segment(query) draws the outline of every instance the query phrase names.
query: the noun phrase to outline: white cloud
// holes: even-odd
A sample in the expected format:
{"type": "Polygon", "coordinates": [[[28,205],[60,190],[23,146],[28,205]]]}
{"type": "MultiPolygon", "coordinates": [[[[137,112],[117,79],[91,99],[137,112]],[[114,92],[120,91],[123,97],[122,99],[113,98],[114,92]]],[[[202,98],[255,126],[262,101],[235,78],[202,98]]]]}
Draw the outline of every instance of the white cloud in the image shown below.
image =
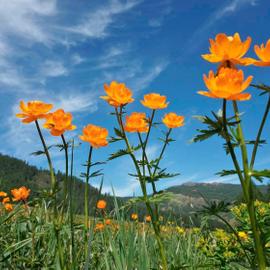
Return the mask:
{"type": "Polygon", "coordinates": [[[26,40],[45,43],[48,44],[50,41],[50,37],[47,32],[46,28],[44,24],[40,23],[42,17],[46,17],[55,15],[57,11],[56,6],[56,0],[48,0],[44,1],[40,0],[0,0],[0,31],[2,35],[8,36],[13,35],[17,36],[26,40]]]}
{"type": "Polygon", "coordinates": [[[149,26],[154,27],[160,27],[161,26],[163,22],[163,18],[153,18],[149,20],[149,23],[148,21],[149,26]]]}
{"type": "Polygon", "coordinates": [[[87,60],[82,57],[77,53],[73,54],[71,57],[71,61],[73,65],[78,65],[87,60]]]}
{"type": "MultiPolygon", "coordinates": [[[[113,183],[109,185],[104,185],[101,192],[106,193],[104,192],[112,194],[115,193],[116,196],[124,197],[127,196],[133,196],[133,194],[139,195],[137,194],[139,193],[138,191],[140,187],[139,181],[134,179],[130,179],[132,178],[128,179],[124,186],[114,185],[113,183]]],[[[99,188],[99,184],[95,184],[93,185],[97,188],[99,188]]]]}
{"type": "MultiPolygon", "coordinates": [[[[0,134],[0,139],[5,146],[1,151],[5,151],[6,153],[19,158],[26,159],[32,163],[37,164],[44,165],[45,157],[40,157],[38,160],[34,157],[28,155],[32,152],[42,149],[42,146],[37,133],[34,123],[28,124],[22,124],[20,120],[14,116],[19,112],[18,100],[11,109],[10,116],[3,125],[6,131],[5,133],[0,134]]],[[[97,96],[93,93],[81,93],[73,91],[68,93],[62,93],[50,95],[45,91],[39,91],[36,95],[36,99],[44,100],[45,102],[54,104],[54,110],[62,107],[65,111],[74,113],[74,124],[76,121],[76,113],[87,111],[89,114],[97,110],[97,96]]],[[[43,133],[46,138],[47,145],[51,145],[59,143],[59,138],[50,136],[48,130],[42,130],[43,133]]],[[[55,165],[62,164],[56,160],[62,158],[62,154],[57,151],[52,149],[52,154],[56,161],[55,165]]],[[[73,136],[78,132],[76,131],[69,132],[68,136],[73,136]]],[[[26,95],[25,101],[29,100],[26,95]]],[[[43,121],[41,121],[40,125],[42,125],[43,121]]],[[[59,167],[55,168],[59,170],[59,167]]]]}
{"type": "Polygon", "coordinates": [[[91,113],[97,110],[97,99],[98,101],[97,95],[90,91],[89,90],[90,94],[86,92],[87,93],[80,93],[77,91],[71,91],[68,93],[62,93],[52,99],[53,100],[49,99],[49,101],[53,103],[55,108],[63,108],[65,111],[74,113],[79,112],[87,111],[91,113]]]}
{"type": "MultiPolygon", "coordinates": [[[[6,62],[2,62],[1,64],[0,62],[0,84],[10,87],[19,87],[24,88],[26,83],[25,80],[22,75],[18,73],[17,69],[12,65],[6,62]]],[[[3,89],[0,90],[0,92],[5,91],[4,87],[3,89]]]]}
{"type": "Polygon", "coordinates": [[[127,60],[120,65],[118,69],[114,69],[111,71],[104,71],[104,81],[109,82],[112,80],[116,80],[125,82],[129,82],[127,84],[134,92],[140,91],[144,89],[159,76],[161,72],[165,70],[169,63],[167,60],[163,60],[151,65],[147,66],[143,66],[143,63],[138,59],[133,60],[127,60]]]}
{"type": "Polygon", "coordinates": [[[233,0],[226,4],[224,5],[220,8],[215,11],[210,18],[213,18],[205,25],[208,26],[208,27],[212,25],[217,21],[222,19],[222,18],[231,14],[237,11],[242,7],[246,5],[250,5],[254,6],[257,4],[257,0],[233,0]]]}
{"type": "MultiPolygon", "coordinates": [[[[132,49],[131,43],[123,43],[111,46],[99,57],[95,59],[96,63],[92,68],[100,70],[111,69],[118,67],[122,67],[129,66],[131,65],[126,63],[130,62],[128,58],[131,56],[127,53],[130,53],[132,49]]],[[[134,61],[131,62],[134,63],[134,61]]]]}
{"type": "Polygon", "coordinates": [[[222,5],[212,13],[207,16],[207,20],[202,24],[200,24],[199,28],[195,31],[194,31],[192,35],[186,44],[185,49],[183,50],[185,53],[184,57],[192,52],[198,48],[205,38],[204,38],[211,27],[213,27],[217,22],[221,20],[225,17],[227,17],[237,12],[242,8],[248,5],[254,6],[257,5],[257,0],[231,0],[225,2],[227,3],[222,5]]]}
{"type": "Polygon", "coordinates": [[[108,35],[107,29],[114,21],[116,15],[123,13],[128,11],[140,3],[140,1],[136,0],[129,0],[124,2],[119,0],[110,0],[107,5],[103,5],[99,7],[93,12],[91,12],[85,16],[85,17],[78,25],[65,28],[68,31],[72,33],[81,35],[85,36],[89,38],[102,38],[108,35]]]}
{"type": "Polygon", "coordinates": [[[134,84],[135,89],[140,90],[144,89],[153,81],[159,76],[161,72],[165,70],[169,63],[170,62],[164,61],[162,61],[150,67],[149,70],[142,72],[141,76],[135,79],[134,84]]]}
{"type": "Polygon", "coordinates": [[[11,52],[11,48],[8,46],[3,37],[2,38],[0,34],[0,55],[1,59],[0,57],[0,63],[3,56],[4,57],[10,54],[11,52]]]}
{"type": "Polygon", "coordinates": [[[171,5],[171,1],[165,1],[161,2],[157,2],[157,10],[159,10],[160,14],[150,19],[149,18],[148,24],[149,26],[154,28],[161,27],[166,19],[170,14],[173,10],[171,5]]]}
{"type": "Polygon", "coordinates": [[[47,77],[52,77],[65,76],[68,74],[68,70],[67,69],[63,64],[63,63],[59,61],[47,60],[42,65],[42,67],[40,71],[42,76],[47,77]]]}
{"type": "Polygon", "coordinates": [[[230,183],[239,184],[239,178],[235,175],[228,175],[230,176],[218,177],[219,176],[210,177],[206,179],[202,179],[202,182],[207,183],[230,183]]]}

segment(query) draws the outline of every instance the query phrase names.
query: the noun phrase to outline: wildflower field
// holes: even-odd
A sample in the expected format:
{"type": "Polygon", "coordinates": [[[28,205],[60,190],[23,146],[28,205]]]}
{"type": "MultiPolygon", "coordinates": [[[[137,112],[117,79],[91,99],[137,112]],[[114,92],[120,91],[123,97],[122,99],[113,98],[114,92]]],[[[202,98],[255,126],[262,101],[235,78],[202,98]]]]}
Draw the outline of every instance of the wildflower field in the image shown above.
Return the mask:
{"type": "Polygon", "coordinates": [[[202,99],[212,98],[221,106],[219,112],[197,117],[203,127],[194,133],[193,143],[206,140],[217,135],[224,140],[224,158],[230,159],[233,169],[220,172],[220,176],[237,175],[242,189],[242,201],[236,203],[204,199],[205,203],[196,214],[200,217],[200,227],[194,226],[191,217],[189,224],[182,224],[181,217],[161,214],[161,204],[172,199],[174,194],[157,188],[157,182],[177,176],[177,173],[169,172],[161,166],[162,160],[166,160],[166,151],[174,142],[174,135],[180,132],[189,116],[182,116],[180,107],[178,112],[170,112],[170,105],[174,102],[172,97],[153,92],[145,94],[140,100],[136,100],[127,82],[112,81],[104,84],[104,92],[100,90],[100,97],[112,111],[109,116],[115,134],[109,134],[108,127],[93,125],[89,116],[90,123],[79,131],[76,126],[76,118],[72,114],[43,101],[36,100],[19,102],[16,117],[34,131],[43,149],[35,153],[37,158],[41,155],[46,157],[50,174],[50,189],[40,191],[39,196],[34,196],[25,184],[8,190],[1,186],[0,195],[0,269],[122,269],[155,270],[202,269],[268,269],[270,265],[270,202],[257,200],[256,185],[270,176],[270,169],[256,170],[256,155],[265,142],[262,138],[270,107],[270,87],[263,84],[252,84],[253,76],[245,76],[243,69],[250,64],[259,69],[270,65],[270,40],[260,46],[254,45],[257,60],[246,56],[251,46],[250,36],[242,41],[238,32],[231,36],[221,33],[210,39],[210,53],[202,55],[205,60],[213,64],[213,70],[203,77],[207,91],[198,91],[202,99]],[[140,183],[141,195],[130,199],[123,203],[113,196],[113,208],[109,210],[106,198],[102,197],[102,179],[99,190],[99,198],[93,203],[90,199],[89,185],[94,177],[103,178],[101,168],[113,159],[129,158],[133,165],[130,175],[140,183]],[[74,182],[73,174],[76,151],[80,144],[86,144],[89,150],[83,167],[84,191],[84,200],[83,213],[79,214],[75,213],[73,192],[74,182]],[[250,140],[245,139],[245,127],[242,122],[241,102],[253,102],[260,94],[266,99],[265,111],[254,127],[258,129],[255,138],[250,140]],[[44,136],[44,132],[49,132],[65,161],[65,176],[63,182],[59,182],[54,166],[54,161],[51,154],[52,146],[48,144],[44,136]],[[155,159],[150,158],[147,150],[150,142],[155,139],[152,135],[153,128],[160,132],[161,151],[155,159]],[[106,159],[106,163],[94,160],[94,153],[113,144],[120,148],[106,159]],[[218,220],[222,226],[214,227],[209,225],[212,219],[218,220]],[[136,111],[130,111],[130,103],[136,103],[136,111]],[[69,137],[69,131],[77,131],[77,137],[69,137]],[[252,94],[245,90],[249,87],[254,89],[252,94]]]}

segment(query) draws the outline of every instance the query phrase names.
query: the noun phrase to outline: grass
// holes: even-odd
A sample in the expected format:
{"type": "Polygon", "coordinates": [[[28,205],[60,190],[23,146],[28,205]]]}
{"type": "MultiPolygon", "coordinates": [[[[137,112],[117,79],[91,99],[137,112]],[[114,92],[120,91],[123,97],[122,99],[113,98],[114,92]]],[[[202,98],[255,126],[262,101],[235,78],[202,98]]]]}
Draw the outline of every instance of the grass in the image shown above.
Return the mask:
{"type": "MultiPolygon", "coordinates": [[[[13,211],[8,213],[1,209],[0,232],[0,269],[7,269],[119,269],[160,269],[159,251],[151,224],[145,222],[127,221],[123,211],[117,211],[110,219],[111,223],[98,230],[96,224],[104,224],[104,218],[91,218],[90,226],[87,232],[88,236],[88,243],[84,243],[84,232],[83,217],[77,215],[73,224],[74,234],[74,244],[73,249],[74,259],[72,259],[72,250],[71,233],[68,214],[64,214],[64,220],[55,222],[52,214],[48,209],[48,204],[43,200],[26,206],[19,204],[13,211]],[[85,258],[85,248],[87,248],[87,258],[85,258]]],[[[178,231],[176,225],[167,222],[162,225],[162,235],[168,261],[169,269],[213,269],[213,260],[208,258],[196,247],[200,234],[200,230],[192,230],[178,231]]]]}

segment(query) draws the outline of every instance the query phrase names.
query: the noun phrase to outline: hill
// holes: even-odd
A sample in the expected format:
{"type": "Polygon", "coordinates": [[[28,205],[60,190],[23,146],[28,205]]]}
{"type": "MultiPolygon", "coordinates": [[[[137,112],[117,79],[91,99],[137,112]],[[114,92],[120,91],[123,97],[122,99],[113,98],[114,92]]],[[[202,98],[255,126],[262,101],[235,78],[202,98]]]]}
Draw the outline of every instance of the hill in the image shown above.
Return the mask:
{"type": "MultiPolygon", "coordinates": [[[[241,186],[236,184],[212,183],[198,183],[188,182],[181,185],[171,187],[166,190],[175,194],[171,200],[163,203],[160,208],[163,216],[175,215],[180,216],[185,220],[190,219],[190,213],[196,211],[205,203],[204,198],[211,200],[237,201],[241,200],[241,186]]],[[[0,154],[0,190],[8,191],[11,189],[24,185],[31,189],[31,196],[36,197],[40,196],[42,190],[50,188],[50,177],[48,171],[30,165],[26,162],[6,155],[0,154]]],[[[84,201],[84,195],[85,183],[80,179],[74,176],[74,184],[73,193],[74,209],[76,213],[83,213],[84,201]]],[[[114,198],[108,194],[103,194],[99,195],[99,190],[89,185],[90,193],[89,207],[93,209],[98,197],[105,198],[108,203],[108,210],[112,210],[114,207],[114,198]]],[[[269,199],[269,188],[265,185],[261,185],[257,187],[257,197],[261,199],[269,199]]],[[[139,212],[142,217],[146,214],[146,210],[143,204],[132,207],[129,211],[130,213],[134,211],[139,212]]],[[[60,187],[62,185],[64,178],[64,174],[58,171],[56,173],[56,177],[60,187]]],[[[130,197],[124,198],[117,198],[118,202],[126,202],[130,197]]]]}
{"type": "MultiPolygon", "coordinates": [[[[200,183],[188,182],[181,185],[171,187],[166,190],[176,194],[180,194],[184,195],[188,197],[196,198],[200,198],[204,197],[210,200],[219,200],[228,201],[232,202],[241,198],[242,190],[240,184],[220,183],[216,182],[212,183],[200,183]]],[[[257,185],[257,197],[261,198],[265,197],[268,192],[268,185],[257,185]]]]}
{"type": "MultiPolygon", "coordinates": [[[[49,171],[41,169],[30,165],[26,162],[0,153],[0,190],[7,191],[24,185],[31,189],[31,197],[36,197],[40,195],[42,191],[50,188],[50,178],[49,171]]],[[[80,178],[74,177],[73,197],[74,199],[74,209],[75,213],[82,213],[84,205],[84,194],[85,184],[80,178]]],[[[106,194],[99,195],[99,190],[89,185],[89,198],[90,196],[89,205],[90,209],[96,202],[99,197],[105,198],[108,204],[108,210],[113,209],[113,199],[110,195],[106,194]]],[[[56,178],[60,187],[62,185],[64,178],[64,174],[58,171],[56,174],[56,178]]]]}

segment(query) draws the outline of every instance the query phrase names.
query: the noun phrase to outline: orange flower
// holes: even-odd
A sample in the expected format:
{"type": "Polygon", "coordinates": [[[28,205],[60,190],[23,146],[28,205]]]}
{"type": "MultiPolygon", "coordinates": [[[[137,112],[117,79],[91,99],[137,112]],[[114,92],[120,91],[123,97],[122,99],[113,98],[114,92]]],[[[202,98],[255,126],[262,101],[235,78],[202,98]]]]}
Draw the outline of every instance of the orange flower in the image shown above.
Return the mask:
{"type": "Polygon", "coordinates": [[[32,190],[25,188],[27,187],[23,186],[18,189],[13,189],[11,190],[11,194],[12,194],[14,198],[13,197],[13,201],[26,201],[28,198],[30,194],[30,191],[32,190]]]}
{"type": "Polygon", "coordinates": [[[95,227],[95,231],[102,231],[104,229],[105,225],[102,223],[97,223],[95,227]]]}
{"type": "Polygon", "coordinates": [[[119,83],[115,81],[113,81],[109,84],[111,85],[104,84],[104,88],[107,95],[108,96],[101,96],[101,98],[108,102],[111,106],[117,107],[125,105],[134,101],[134,100],[132,97],[132,92],[129,88],[128,89],[124,83],[119,83]]]}
{"type": "Polygon", "coordinates": [[[163,109],[167,107],[168,105],[168,103],[166,103],[166,96],[162,96],[159,94],[155,93],[152,93],[144,95],[144,100],[141,100],[142,105],[148,108],[153,109],[163,109]]]}
{"type": "Polygon", "coordinates": [[[13,204],[9,203],[5,203],[4,206],[4,208],[8,211],[12,211],[13,209],[13,204]]]}
{"type": "Polygon", "coordinates": [[[145,217],[146,222],[151,222],[151,216],[149,215],[145,217]]]}
{"type": "Polygon", "coordinates": [[[111,225],[111,220],[110,219],[106,219],[105,222],[106,225],[111,225]]]}
{"type": "Polygon", "coordinates": [[[175,128],[180,127],[184,125],[184,116],[180,116],[175,113],[171,112],[171,113],[166,114],[162,120],[163,123],[169,128],[175,128]]]}
{"type": "Polygon", "coordinates": [[[65,131],[69,130],[73,130],[77,127],[74,125],[72,125],[72,114],[70,113],[65,113],[63,109],[59,109],[54,112],[47,115],[46,117],[46,121],[44,125],[44,128],[50,129],[51,134],[54,136],[58,136],[62,135],[65,131]]]}
{"type": "Polygon", "coordinates": [[[48,112],[52,109],[53,105],[51,104],[47,104],[41,101],[29,101],[26,105],[22,100],[20,103],[20,108],[22,112],[23,113],[16,114],[16,117],[21,118],[25,118],[21,121],[24,123],[28,123],[38,120],[36,119],[44,118],[48,112]]]}
{"type": "Polygon", "coordinates": [[[9,197],[5,197],[4,199],[3,197],[2,203],[4,204],[10,202],[10,198],[9,197]]]}
{"type": "Polygon", "coordinates": [[[208,61],[214,63],[222,63],[226,61],[229,61],[234,64],[247,65],[253,64],[254,59],[250,58],[241,58],[245,55],[249,48],[251,43],[251,38],[249,37],[244,41],[242,42],[240,37],[238,33],[235,33],[234,36],[228,36],[224,33],[220,33],[216,35],[216,40],[210,39],[210,49],[209,47],[210,54],[205,54],[201,56],[208,61]]]}
{"type": "Polygon", "coordinates": [[[147,132],[149,127],[146,119],[146,114],[144,113],[133,112],[130,116],[126,116],[126,124],[124,128],[127,132],[147,132]]]}
{"type": "Polygon", "coordinates": [[[255,61],[254,65],[259,66],[270,66],[270,39],[269,39],[266,44],[267,45],[261,44],[260,48],[258,45],[255,45],[254,48],[256,54],[261,61],[255,61]]]}
{"type": "Polygon", "coordinates": [[[220,98],[230,100],[238,100],[240,101],[245,100],[249,100],[252,96],[248,93],[242,93],[249,85],[254,77],[250,76],[244,81],[244,75],[242,70],[238,70],[227,68],[221,68],[217,76],[215,76],[213,71],[210,71],[208,77],[204,74],[204,80],[205,84],[210,92],[200,91],[198,93],[205,96],[213,98],[220,98]]]}
{"type": "Polygon", "coordinates": [[[107,139],[108,133],[107,129],[97,126],[90,124],[83,128],[83,135],[79,136],[81,140],[85,141],[90,143],[92,147],[97,148],[103,147],[108,145],[107,139]]]}
{"type": "Polygon", "coordinates": [[[97,208],[100,209],[105,209],[107,204],[105,200],[99,200],[97,203],[97,208]]]}
{"type": "Polygon", "coordinates": [[[132,221],[133,220],[137,220],[138,219],[138,215],[136,213],[132,213],[131,216],[132,221]]]}
{"type": "Polygon", "coordinates": [[[2,191],[0,191],[0,197],[6,197],[7,195],[7,193],[2,191]]]}

